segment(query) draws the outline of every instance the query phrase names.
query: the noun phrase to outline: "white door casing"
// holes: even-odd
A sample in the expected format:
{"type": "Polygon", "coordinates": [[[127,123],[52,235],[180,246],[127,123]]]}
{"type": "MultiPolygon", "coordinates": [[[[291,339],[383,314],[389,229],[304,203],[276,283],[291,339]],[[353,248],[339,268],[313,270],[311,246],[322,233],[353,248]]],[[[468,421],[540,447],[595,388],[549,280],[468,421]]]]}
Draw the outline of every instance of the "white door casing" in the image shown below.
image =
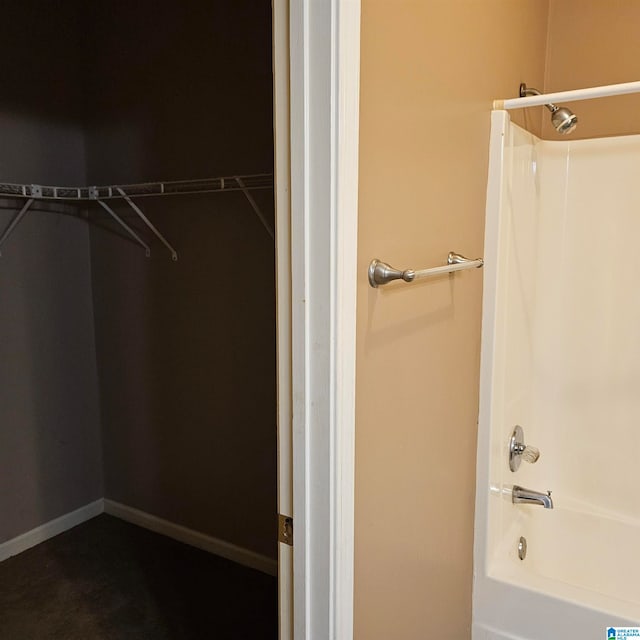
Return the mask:
{"type": "MultiPolygon", "coordinates": [[[[275,208],[277,346],[277,360],[278,488],[278,513],[289,517],[293,516],[293,494],[292,475],[293,467],[292,444],[292,403],[291,342],[291,269],[290,212],[290,143],[289,92],[289,0],[274,0],[272,9],[273,51],[274,139],[274,186],[275,208]]],[[[278,598],[279,640],[293,640],[293,548],[284,543],[278,543],[278,598]]]]}
{"type": "MultiPolygon", "coordinates": [[[[280,513],[292,505],[294,522],[293,571],[293,639],[298,640],[350,640],[353,636],[353,562],[356,287],[360,14],[360,0],[274,0],[274,39],[278,285],[280,513]],[[287,87],[283,77],[288,48],[288,101],[284,97],[287,87]],[[290,294],[284,273],[289,260],[290,294]],[[285,433],[291,416],[291,440],[285,433]],[[288,120],[288,137],[280,130],[288,120]],[[291,490],[286,485],[292,468],[291,490]],[[288,20],[288,43],[284,23],[288,20]]],[[[292,637],[284,635],[291,615],[283,601],[291,596],[286,576],[291,567],[287,550],[280,550],[281,590],[281,639],[292,637]]]]}

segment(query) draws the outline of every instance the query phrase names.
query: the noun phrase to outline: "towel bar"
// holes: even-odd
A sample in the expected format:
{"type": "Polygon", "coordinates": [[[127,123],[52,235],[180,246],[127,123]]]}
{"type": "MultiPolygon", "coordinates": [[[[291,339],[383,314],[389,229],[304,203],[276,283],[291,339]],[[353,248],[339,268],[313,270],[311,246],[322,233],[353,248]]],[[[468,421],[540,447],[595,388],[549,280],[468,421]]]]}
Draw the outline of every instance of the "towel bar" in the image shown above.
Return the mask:
{"type": "Polygon", "coordinates": [[[470,259],[453,252],[449,252],[446,265],[420,270],[399,270],[392,267],[388,264],[375,258],[370,264],[368,270],[368,276],[371,287],[376,288],[381,285],[384,285],[395,280],[402,280],[408,283],[421,279],[447,273],[474,268],[481,268],[484,263],[482,258],[470,259]]]}

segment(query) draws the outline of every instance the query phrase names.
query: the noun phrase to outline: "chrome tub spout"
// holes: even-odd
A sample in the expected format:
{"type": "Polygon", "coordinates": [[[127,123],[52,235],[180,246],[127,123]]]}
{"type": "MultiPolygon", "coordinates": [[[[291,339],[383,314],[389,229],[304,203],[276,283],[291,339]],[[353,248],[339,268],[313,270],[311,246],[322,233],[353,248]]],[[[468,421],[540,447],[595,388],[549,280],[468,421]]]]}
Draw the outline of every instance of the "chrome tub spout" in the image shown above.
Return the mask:
{"type": "Polygon", "coordinates": [[[515,504],[525,504],[540,505],[547,509],[553,509],[553,501],[551,497],[551,491],[544,492],[538,492],[515,485],[514,484],[512,491],[512,502],[515,504]]]}

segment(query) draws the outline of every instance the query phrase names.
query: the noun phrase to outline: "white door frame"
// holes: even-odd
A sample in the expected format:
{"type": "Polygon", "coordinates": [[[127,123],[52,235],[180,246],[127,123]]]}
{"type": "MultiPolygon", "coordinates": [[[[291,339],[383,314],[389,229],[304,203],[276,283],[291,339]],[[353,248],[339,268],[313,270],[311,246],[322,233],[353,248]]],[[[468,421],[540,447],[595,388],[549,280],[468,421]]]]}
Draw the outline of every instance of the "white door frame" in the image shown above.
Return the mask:
{"type": "MultiPolygon", "coordinates": [[[[289,67],[289,0],[273,0],[272,20],[273,24],[274,134],[275,157],[274,173],[276,264],[277,365],[278,483],[278,514],[289,517],[293,517],[292,387],[291,350],[291,234],[290,169],[289,67]]],[[[287,544],[278,543],[278,600],[279,640],[293,640],[293,548],[287,544]]]]}
{"type": "Polygon", "coordinates": [[[291,568],[290,552],[280,549],[281,640],[351,640],[353,634],[355,367],[360,19],[360,0],[273,0],[276,146],[276,207],[278,258],[280,512],[294,517],[293,573],[293,616],[284,609],[292,589],[287,577],[291,568]],[[292,438],[288,440],[284,426],[290,417],[292,438]]]}

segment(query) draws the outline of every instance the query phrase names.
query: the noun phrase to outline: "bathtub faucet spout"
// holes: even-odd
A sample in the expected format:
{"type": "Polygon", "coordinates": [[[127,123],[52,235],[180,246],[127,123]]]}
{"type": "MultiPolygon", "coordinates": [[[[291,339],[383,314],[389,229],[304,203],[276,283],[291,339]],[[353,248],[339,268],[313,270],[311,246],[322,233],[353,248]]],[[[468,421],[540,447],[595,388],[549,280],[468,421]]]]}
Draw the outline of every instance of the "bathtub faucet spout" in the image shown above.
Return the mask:
{"type": "Polygon", "coordinates": [[[553,509],[553,501],[551,497],[551,490],[544,493],[531,490],[515,485],[514,484],[512,491],[512,502],[518,504],[527,504],[540,505],[547,509],[553,509]]]}

